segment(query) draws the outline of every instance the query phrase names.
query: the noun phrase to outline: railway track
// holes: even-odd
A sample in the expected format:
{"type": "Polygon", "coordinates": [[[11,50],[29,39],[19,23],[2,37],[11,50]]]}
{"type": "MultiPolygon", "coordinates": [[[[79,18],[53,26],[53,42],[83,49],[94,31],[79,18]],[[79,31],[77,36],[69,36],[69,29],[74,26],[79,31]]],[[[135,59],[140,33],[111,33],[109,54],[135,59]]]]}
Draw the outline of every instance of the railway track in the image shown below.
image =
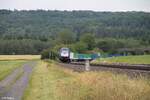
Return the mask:
{"type": "MultiPolygon", "coordinates": [[[[94,66],[101,67],[114,68],[124,69],[128,69],[139,70],[150,71],[150,65],[148,64],[94,64],[92,63],[90,64],[92,68],[94,66]]],[[[72,64],[81,65],[85,65],[85,63],[72,62],[74,63],[69,63],[72,64]]]]}
{"type": "MultiPolygon", "coordinates": [[[[110,71],[114,73],[121,74],[126,74],[132,77],[137,77],[141,76],[148,77],[150,78],[150,65],[136,65],[120,64],[110,64],[112,65],[108,64],[90,64],[91,68],[90,66],[90,71],[110,71]]],[[[62,66],[68,68],[75,70],[73,71],[81,72],[85,71],[85,64],[83,63],[79,63],[76,62],[72,63],[68,63],[70,64],[64,63],[58,63],[62,66]]]]}

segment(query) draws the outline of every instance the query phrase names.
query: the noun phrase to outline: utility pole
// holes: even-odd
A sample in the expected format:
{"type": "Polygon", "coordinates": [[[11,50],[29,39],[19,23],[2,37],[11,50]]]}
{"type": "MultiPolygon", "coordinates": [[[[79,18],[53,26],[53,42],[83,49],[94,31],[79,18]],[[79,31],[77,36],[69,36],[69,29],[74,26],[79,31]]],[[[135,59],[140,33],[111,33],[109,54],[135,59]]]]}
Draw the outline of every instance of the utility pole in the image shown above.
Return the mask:
{"type": "Polygon", "coordinates": [[[90,71],[90,63],[89,59],[86,59],[85,64],[85,69],[86,71],[90,71]]]}

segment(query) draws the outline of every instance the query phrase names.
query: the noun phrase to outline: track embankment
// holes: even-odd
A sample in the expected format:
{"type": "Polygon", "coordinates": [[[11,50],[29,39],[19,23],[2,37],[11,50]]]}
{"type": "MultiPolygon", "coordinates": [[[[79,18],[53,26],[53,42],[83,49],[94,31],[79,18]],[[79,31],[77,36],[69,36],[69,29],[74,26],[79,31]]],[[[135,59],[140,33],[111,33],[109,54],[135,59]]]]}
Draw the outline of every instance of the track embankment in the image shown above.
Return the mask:
{"type": "MultiPolygon", "coordinates": [[[[119,74],[126,74],[132,77],[138,77],[140,76],[144,77],[142,76],[146,77],[150,77],[150,65],[137,65],[121,64],[90,64],[90,71],[110,71],[116,74],[116,73],[119,74]]],[[[75,71],[80,72],[84,72],[85,70],[85,64],[83,63],[79,63],[75,62],[77,63],[68,63],[70,64],[64,63],[58,63],[63,67],[73,69],[75,71]]]]}

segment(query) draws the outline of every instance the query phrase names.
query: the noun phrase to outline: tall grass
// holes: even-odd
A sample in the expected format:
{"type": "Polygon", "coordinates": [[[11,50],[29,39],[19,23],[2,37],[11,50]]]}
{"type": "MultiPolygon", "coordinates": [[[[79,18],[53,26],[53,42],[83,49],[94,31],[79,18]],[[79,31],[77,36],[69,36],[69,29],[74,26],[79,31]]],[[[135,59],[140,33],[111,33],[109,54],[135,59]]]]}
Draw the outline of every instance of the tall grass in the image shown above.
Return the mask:
{"type": "Polygon", "coordinates": [[[150,80],[143,77],[132,79],[125,75],[117,75],[110,72],[86,72],[80,73],[74,72],[71,70],[65,69],[58,66],[58,65],[53,62],[48,63],[44,62],[41,61],[37,67],[36,66],[29,85],[24,97],[24,100],[150,100],[150,94],[149,96],[150,90],[150,80]]]}
{"type": "Polygon", "coordinates": [[[121,75],[115,75],[109,72],[103,72],[99,73],[95,72],[88,72],[86,73],[78,74],[75,78],[70,80],[71,81],[65,81],[63,80],[57,83],[57,100],[149,100],[150,98],[150,94],[149,96],[150,91],[150,87],[149,80],[141,79],[129,79],[129,77],[121,75]]]}

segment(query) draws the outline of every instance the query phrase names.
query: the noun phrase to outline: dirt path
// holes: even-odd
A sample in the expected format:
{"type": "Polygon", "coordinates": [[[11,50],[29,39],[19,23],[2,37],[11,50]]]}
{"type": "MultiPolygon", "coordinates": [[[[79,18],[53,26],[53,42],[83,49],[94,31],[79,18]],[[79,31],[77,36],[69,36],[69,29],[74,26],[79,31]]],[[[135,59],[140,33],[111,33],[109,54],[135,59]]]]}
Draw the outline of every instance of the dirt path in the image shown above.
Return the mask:
{"type": "Polygon", "coordinates": [[[33,67],[36,65],[36,62],[31,61],[33,62],[28,62],[23,65],[23,66],[18,68],[14,71],[8,76],[3,80],[0,83],[0,100],[21,100],[22,97],[25,89],[27,86],[29,79],[30,76],[32,72],[33,67]]]}

